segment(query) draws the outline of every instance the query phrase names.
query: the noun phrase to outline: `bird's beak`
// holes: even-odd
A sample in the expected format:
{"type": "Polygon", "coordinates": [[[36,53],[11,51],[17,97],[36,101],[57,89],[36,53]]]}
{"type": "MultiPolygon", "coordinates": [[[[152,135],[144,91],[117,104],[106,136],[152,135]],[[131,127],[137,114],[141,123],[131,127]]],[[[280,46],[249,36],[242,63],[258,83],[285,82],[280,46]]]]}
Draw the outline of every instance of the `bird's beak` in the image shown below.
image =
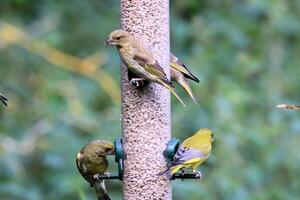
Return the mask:
{"type": "Polygon", "coordinates": [[[111,46],[116,45],[114,41],[110,38],[106,40],[105,45],[107,46],[111,46]]]}

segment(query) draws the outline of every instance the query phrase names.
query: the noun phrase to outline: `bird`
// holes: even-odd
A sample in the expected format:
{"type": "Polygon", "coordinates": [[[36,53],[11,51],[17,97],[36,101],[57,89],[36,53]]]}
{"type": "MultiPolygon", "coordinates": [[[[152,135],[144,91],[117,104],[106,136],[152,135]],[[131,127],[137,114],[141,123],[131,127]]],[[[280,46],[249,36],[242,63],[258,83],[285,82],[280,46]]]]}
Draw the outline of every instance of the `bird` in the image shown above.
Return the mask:
{"type": "Polygon", "coordinates": [[[212,142],[214,141],[213,137],[213,133],[210,129],[204,128],[198,130],[194,135],[188,138],[182,142],[175,154],[173,160],[167,163],[167,169],[157,174],[162,176],[166,175],[168,179],[171,179],[176,172],[180,170],[184,173],[185,168],[192,168],[194,174],[196,174],[196,178],[201,179],[202,175],[200,171],[197,171],[197,167],[207,160],[210,155],[212,147],[212,142]]]}
{"type": "Polygon", "coordinates": [[[176,82],[186,90],[189,95],[196,104],[198,104],[193,94],[187,79],[193,80],[194,81],[198,83],[200,82],[198,78],[193,75],[187,68],[174,54],[170,53],[170,64],[171,80],[176,82]]]}
{"type": "Polygon", "coordinates": [[[131,79],[131,84],[135,84],[136,81],[141,81],[145,80],[157,83],[161,85],[170,90],[171,93],[180,101],[183,106],[185,106],[184,102],[181,99],[176,92],[174,87],[172,83],[168,78],[165,72],[158,62],[154,57],[152,53],[146,49],[140,41],[127,31],[121,29],[117,29],[110,33],[108,38],[105,42],[106,46],[114,46],[117,48],[121,58],[123,62],[131,72],[135,74],[138,78],[131,79]]]}
{"type": "Polygon", "coordinates": [[[6,106],[8,106],[7,101],[8,103],[8,98],[3,95],[0,93],[0,101],[6,106]]]}
{"type": "MultiPolygon", "coordinates": [[[[171,81],[176,82],[186,90],[189,95],[196,104],[198,104],[198,103],[195,98],[189,84],[187,79],[190,79],[198,83],[200,82],[198,78],[194,76],[184,64],[171,52],[170,53],[170,67],[171,81]]],[[[134,86],[139,87],[144,85],[144,82],[142,81],[135,81],[137,82],[133,82],[134,86]]],[[[128,75],[130,80],[131,79],[134,77],[131,73],[130,73],[128,75]]]]}
{"type": "Polygon", "coordinates": [[[83,178],[90,183],[91,187],[95,188],[98,200],[111,200],[106,190],[105,184],[104,180],[98,181],[100,175],[108,174],[108,166],[109,164],[106,156],[115,154],[115,150],[114,146],[111,142],[103,140],[93,140],[82,148],[76,157],[76,164],[79,171],[83,178]]]}
{"type": "Polygon", "coordinates": [[[297,110],[300,110],[300,105],[294,105],[284,104],[280,104],[275,107],[283,109],[297,110]]]}

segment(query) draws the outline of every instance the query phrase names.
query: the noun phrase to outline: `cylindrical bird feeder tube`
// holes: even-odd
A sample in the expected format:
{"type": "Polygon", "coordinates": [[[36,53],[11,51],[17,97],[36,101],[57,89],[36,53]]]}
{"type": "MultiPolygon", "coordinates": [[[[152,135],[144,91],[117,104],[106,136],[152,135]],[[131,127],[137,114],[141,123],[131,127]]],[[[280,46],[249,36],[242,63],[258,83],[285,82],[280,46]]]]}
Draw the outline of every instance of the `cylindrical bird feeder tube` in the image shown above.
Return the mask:
{"type": "MultiPolygon", "coordinates": [[[[171,132],[170,123],[170,94],[168,90],[157,84],[151,83],[140,89],[130,85],[128,78],[128,70],[126,66],[122,65],[121,81],[122,83],[122,129],[123,145],[125,156],[124,162],[123,191],[123,196],[124,200],[135,200],[154,199],[171,200],[171,191],[170,182],[163,177],[157,175],[164,167],[166,163],[163,152],[170,137],[171,132]]],[[[121,25],[123,29],[131,33],[143,43],[153,54],[168,76],[169,76],[169,0],[121,0],[121,25]]]]}

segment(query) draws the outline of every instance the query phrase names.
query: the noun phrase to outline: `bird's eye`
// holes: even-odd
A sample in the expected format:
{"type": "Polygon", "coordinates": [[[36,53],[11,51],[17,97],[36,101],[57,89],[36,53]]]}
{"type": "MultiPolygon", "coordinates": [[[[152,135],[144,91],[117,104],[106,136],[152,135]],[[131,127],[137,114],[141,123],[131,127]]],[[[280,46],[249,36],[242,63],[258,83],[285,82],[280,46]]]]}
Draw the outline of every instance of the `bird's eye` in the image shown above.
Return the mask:
{"type": "Polygon", "coordinates": [[[116,37],[117,40],[121,39],[119,38],[121,37],[116,37]]]}

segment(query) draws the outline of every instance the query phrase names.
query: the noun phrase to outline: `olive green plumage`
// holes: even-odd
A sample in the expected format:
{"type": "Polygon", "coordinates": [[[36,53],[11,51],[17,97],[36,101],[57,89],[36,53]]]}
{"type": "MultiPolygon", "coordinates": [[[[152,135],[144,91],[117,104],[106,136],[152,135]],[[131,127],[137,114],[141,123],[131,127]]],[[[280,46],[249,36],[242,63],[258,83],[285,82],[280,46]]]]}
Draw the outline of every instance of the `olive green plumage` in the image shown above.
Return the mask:
{"type": "Polygon", "coordinates": [[[106,157],[108,155],[114,155],[114,145],[110,142],[102,140],[94,140],[82,148],[80,152],[76,155],[76,161],[77,167],[82,176],[89,182],[91,186],[95,188],[97,194],[98,200],[110,200],[106,190],[104,180],[100,181],[97,180],[97,175],[102,175],[107,173],[108,167],[108,161],[106,157]]]}
{"type": "Polygon", "coordinates": [[[188,69],[174,54],[170,53],[170,60],[171,80],[176,82],[184,88],[195,103],[197,104],[197,102],[193,94],[187,79],[189,79],[199,83],[199,82],[198,78],[193,75],[188,69]]]}

